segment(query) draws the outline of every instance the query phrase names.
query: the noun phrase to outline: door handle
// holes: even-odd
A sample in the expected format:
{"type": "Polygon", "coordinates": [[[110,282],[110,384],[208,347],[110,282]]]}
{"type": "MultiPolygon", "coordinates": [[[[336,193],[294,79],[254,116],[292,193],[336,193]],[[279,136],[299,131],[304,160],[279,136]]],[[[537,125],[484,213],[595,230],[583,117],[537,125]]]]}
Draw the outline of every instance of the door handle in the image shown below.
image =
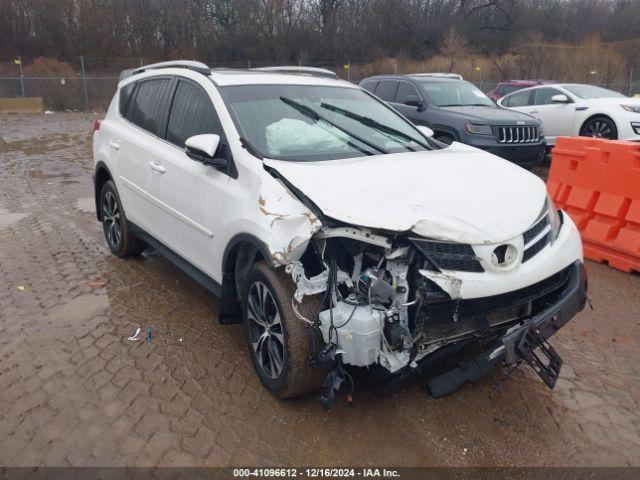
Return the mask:
{"type": "Polygon", "coordinates": [[[151,169],[158,173],[163,174],[166,172],[166,168],[158,163],[153,161],[149,163],[151,169]]]}
{"type": "Polygon", "coordinates": [[[109,143],[109,146],[114,150],[119,150],[120,146],[118,145],[120,144],[113,140],[112,139],[109,143]]]}
{"type": "Polygon", "coordinates": [[[539,113],[539,111],[537,110],[533,110],[528,112],[528,113],[532,114],[539,113]]]}

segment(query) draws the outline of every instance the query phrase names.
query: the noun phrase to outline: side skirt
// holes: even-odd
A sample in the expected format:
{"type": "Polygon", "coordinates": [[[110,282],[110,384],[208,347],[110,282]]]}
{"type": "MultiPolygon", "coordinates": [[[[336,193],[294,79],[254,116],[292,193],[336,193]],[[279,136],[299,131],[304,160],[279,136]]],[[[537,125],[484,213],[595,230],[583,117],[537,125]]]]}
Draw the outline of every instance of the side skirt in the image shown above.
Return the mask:
{"type": "Polygon", "coordinates": [[[222,289],[220,284],[208,275],[193,265],[168,247],[134,224],[129,221],[129,226],[132,233],[153,247],[172,263],[210,292],[220,299],[222,289]]]}

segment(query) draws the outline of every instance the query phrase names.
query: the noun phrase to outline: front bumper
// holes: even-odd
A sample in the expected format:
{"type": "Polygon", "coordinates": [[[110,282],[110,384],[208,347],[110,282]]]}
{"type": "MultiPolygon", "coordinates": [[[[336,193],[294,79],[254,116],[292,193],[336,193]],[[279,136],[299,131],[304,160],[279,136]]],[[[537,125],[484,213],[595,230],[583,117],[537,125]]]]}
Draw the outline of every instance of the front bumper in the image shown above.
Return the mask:
{"type": "MultiPolygon", "coordinates": [[[[568,281],[558,301],[554,304],[522,324],[512,328],[500,338],[494,341],[484,352],[473,359],[459,364],[451,370],[429,380],[427,386],[432,396],[439,397],[452,393],[465,383],[478,379],[497,365],[504,362],[508,365],[516,365],[531,355],[531,350],[539,345],[532,346],[526,341],[533,332],[539,340],[544,343],[569,321],[573,317],[584,308],[587,298],[587,276],[585,266],[581,261],[577,261],[572,264],[568,281]]],[[[545,379],[546,383],[552,388],[555,381],[551,384],[545,379]]],[[[430,357],[425,357],[424,362],[428,361],[430,357]]]]}
{"type": "Polygon", "coordinates": [[[508,145],[499,144],[494,146],[477,146],[477,147],[495,155],[527,168],[531,168],[540,164],[543,160],[546,153],[546,142],[542,142],[534,145],[527,144],[519,145],[518,144],[508,145]]]}

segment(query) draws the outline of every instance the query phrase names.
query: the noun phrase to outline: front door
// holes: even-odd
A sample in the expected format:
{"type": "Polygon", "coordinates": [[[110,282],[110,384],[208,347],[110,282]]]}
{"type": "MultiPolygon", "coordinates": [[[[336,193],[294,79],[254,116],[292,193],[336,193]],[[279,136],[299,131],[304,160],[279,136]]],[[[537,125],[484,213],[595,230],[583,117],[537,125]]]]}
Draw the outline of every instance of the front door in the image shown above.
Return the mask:
{"type": "Polygon", "coordinates": [[[555,95],[564,95],[564,93],[557,89],[549,87],[546,87],[533,90],[533,105],[523,111],[534,116],[542,121],[545,134],[555,143],[555,138],[559,136],[569,136],[573,135],[574,124],[575,106],[574,102],[568,103],[555,103],[550,99],[555,95]]]}
{"type": "Polygon", "coordinates": [[[213,268],[213,240],[219,229],[219,220],[228,196],[226,192],[233,188],[235,181],[227,173],[203,164],[188,157],[184,150],[185,142],[190,136],[207,133],[214,133],[221,136],[221,154],[225,155],[228,150],[219,120],[208,93],[199,84],[187,79],[179,79],[175,88],[162,149],[155,165],[148,169],[149,194],[155,206],[151,219],[154,231],[159,239],[174,251],[217,281],[213,268]]]}

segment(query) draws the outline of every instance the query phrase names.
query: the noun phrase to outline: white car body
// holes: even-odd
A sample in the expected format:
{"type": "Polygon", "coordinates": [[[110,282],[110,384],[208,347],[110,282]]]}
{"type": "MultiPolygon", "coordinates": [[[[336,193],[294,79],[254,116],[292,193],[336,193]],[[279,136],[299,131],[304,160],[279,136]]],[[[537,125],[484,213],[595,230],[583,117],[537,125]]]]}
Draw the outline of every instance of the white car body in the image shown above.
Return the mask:
{"type": "MultiPolygon", "coordinates": [[[[604,116],[610,118],[614,123],[617,130],[617,139],[636,141],[640,140],[640,113],[632,112],[624,109],[621,105],[635,106],[640,110],[640,99],[621,96],[615,96],[599,98],[581,98],[571,91],[571,87],[580,87],[580,84],[546,84],[515,91],[503,97],[496,103],[500,106],[532,115],[542,121],[545,136],[549,145],[555,145],[557,136],[578,136],[588,120],[598,116],[604,116]],[[559,95],[565,95],[569,100],[568,104],[549,101],[543,104],[535,104],[535,92],[553,90],[559,95]],[[520,96],[530,93],[528,104],[514,107],[509,105],[510,101],[515,96],[520,96]]],[[[551,96],[545,95],[546,99],[551,96]]]]}
{"type": "MultiPolygon", "coordinates": [[[[93,139],[96,181],[108,174],[116,186],[129,221],[208,277],[213,285],[224,287],[229,252],[242,241],[253,238],[265,261],[274,268],[285,267],[297,284],[296,301],[324,290],[327,276],[326,270],[312,279],[306,276],[301,260],[311,241],[343,237],[380,247],[388,263],[397,269],[399,282],[406,281],[406,267],[395,261],[404,253],[392,249],[390,238],[397,234],[445,245],[468,244],[484,272],[420,269],[420,275],[436,284],[455,301],[500,295],[536,284],[582,260],[582,248],[578,231],[566,214],[556,236],[525,263],[526,251],[553,230],[549,223],[525,241],[524,233],[554,212],[548,206],[545,184],[538,177],[499,157],[459,143],[440,150],[385,154],[333,160],[299,162],[257,157],[246,146],[219,89],[240,85],[279,85],[320,86],[362,90],[352,83],[325,78],[257,72],[213,71],[208,75],[185,68],[154,68],[121,80],[116,94],[93,139]],[[158,77],[191,81],[205,92],[218,116],[225,139],[233,155],[234,175],[190,159],[183,149],[133,124],[119,112],[119,95],[127,85],[158,77]],[[496,247],[509,244],[509,262],[496,260],[496,247]],[[325,225],[325,218],[342,223],[341,227],[325,225]],[[322,214],[301,198],[295,191],[301,192],[322,214]]],[[[364,367],[379,363],[392,373],[399,370],[413,360],[407,352],[391,352],[380,342],[380,318],[361,310],[348,333],[339,332],[338,341],[345,362],[364,367]],[[355,351],[359,337],[373,344],[372,351],[355,351]]],[[[357,273],[340,271],[340,282],[357,281],[357,273]]],[[[424,357],[448,342],[430,344],[419,354],[424,357]]],[[[327,324],[320,326],[326,342],[329,335],[327,324]]],[[[407,306],[400,306],[399,311],[406,321],[407,306]]]]}

